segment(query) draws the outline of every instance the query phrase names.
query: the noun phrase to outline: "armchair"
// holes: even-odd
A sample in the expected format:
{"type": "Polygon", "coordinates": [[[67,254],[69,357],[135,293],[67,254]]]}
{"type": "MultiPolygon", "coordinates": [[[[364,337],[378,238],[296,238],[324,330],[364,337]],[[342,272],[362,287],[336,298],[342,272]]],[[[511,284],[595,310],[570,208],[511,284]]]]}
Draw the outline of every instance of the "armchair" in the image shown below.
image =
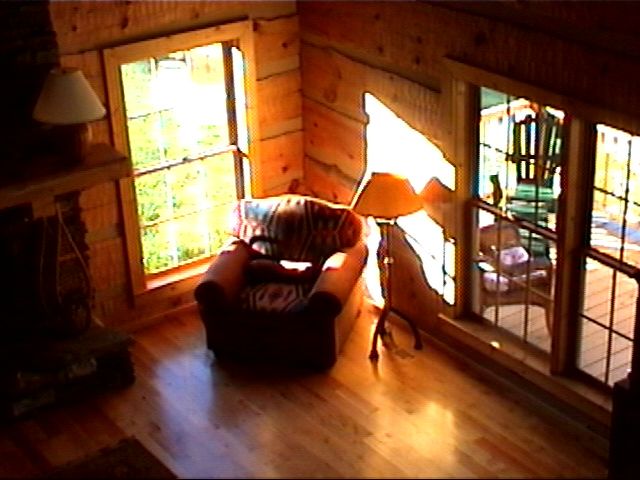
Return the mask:
{"type": "Polygon", "coordinates": [[[363,225],[360,217],[345,207],[308,196],[296,195],[283,195],[259,199],[246,199],[238,201],[234,212],[229,241],[209,266],[195,289],[195,296],[206,333],[207,346],[219,360],[228,359],[267,362],[279,362],[321,369],[329,368],[333,365],[360,312],[364,294],[362,275],[368,252],[362,233],[363,225]]]}

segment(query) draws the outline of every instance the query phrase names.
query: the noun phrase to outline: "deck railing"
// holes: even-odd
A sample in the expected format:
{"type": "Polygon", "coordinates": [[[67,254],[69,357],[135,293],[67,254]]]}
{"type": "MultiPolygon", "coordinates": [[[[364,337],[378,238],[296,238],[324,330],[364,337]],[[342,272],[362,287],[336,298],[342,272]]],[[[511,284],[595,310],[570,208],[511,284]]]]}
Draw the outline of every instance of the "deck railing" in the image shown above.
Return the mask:
{"type": "MultiPolygon", "coordinates": [[[[627,377],[631,378],[634,372],[640,372],[640,351],[634,347],[634,340],[640,337],[640,269],[595,248],[587,246],[583,252],[585,271],[580,310],[577,314],[579,319],[578,338],[574,339],[577,343],[576,367],[605,384],[611,386],[617,381],[627,377]]],[[[550,245],[557,245],[558,237],[556,232],[541,227],[533,222],[513,216],[479,199],[472,199],[471,204],[475,214],[479,216],[481,211],[493,217],[495,222],[510,222],[526,233],[523,237],[537,236],[550,245]]],[[[534,343],[527,337],[529,317],[526,313],[521,320],[524,324],[519,337],[527,343],[534,343]]],[[[570,292],[557,292],[557,296],[552,294],[556,301],[563,295],[576,295],[574,290],[570,292]]],[[[555,265],[556,259],[554,248],[550,253],[551,260],[555,265]]]]}

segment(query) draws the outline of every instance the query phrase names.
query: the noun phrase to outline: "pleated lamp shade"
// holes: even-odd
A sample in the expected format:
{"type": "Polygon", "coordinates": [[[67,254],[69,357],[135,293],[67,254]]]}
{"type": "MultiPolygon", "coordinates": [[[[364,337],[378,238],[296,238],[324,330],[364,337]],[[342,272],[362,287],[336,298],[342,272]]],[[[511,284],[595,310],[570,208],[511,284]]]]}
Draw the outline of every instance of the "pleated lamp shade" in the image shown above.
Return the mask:
{"type": "Polygon", "coordinates": [[[44,123],[55,125],[68,125],[79,124],[96,120],[104,117],[106,110],[82,73],[79,69],[54,69],[49,74],[45,81],[33,113],[33,118],[44,123]]]}
{"type": "Polygon", "coordinates": [[[363,216],[370,216],[379,219],[389,220],[419,211],[424,206],[422,201],[406,178],[386,172],[374,172],[369,180],[357,196],[352,206],[352,210],[363,216]]]}

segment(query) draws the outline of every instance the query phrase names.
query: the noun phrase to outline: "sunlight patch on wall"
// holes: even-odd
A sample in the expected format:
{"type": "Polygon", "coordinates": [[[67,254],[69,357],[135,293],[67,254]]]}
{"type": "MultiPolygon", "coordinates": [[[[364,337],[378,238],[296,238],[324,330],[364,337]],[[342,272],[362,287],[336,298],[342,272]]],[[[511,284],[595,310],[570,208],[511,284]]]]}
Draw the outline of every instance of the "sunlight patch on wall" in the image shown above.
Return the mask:
{"type": "MultiPolygon", "coordinates": [[[[371,93],[364,93],[364,105],[369,121],[366,128],[366,169],[359,188],[362,188],[373,172],[389,172],[406,177],[416,192],[420,192],[431,178],[437,178],[451,190],[455,189],[455,167],[445,159],[440,149],[420,132],[414,129],[371,93]]],[[[444,297],[448,303],[454,304],[454,289],[453,276],[455,261],[455,250],[452,243],[446,240],[442,227],[430,218],[425,211],[421,211],[398,219],[398,225],[407,233],[407,240],[421,258],[423,273],[429,285],[444,297]]],[[[380,238],[379,230],[375,222],[369,221],[370,232],[369,247],[371,252],[375,252],[380,238]]],[[[372,274],[370,282],[367,276],[367,285],[375,302],[382,298],[378,278],[372,274]]],[[[375,255],[370,255],[366,271],[378,273],[375,255]]]]}

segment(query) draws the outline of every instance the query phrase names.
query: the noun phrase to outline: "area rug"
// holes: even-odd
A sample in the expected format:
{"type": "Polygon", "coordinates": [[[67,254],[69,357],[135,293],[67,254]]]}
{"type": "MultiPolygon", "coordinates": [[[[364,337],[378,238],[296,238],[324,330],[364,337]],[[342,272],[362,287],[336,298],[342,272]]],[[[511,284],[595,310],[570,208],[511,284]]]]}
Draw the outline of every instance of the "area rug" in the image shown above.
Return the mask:
{"type": "Polygon", "coordinates": [[[131,479],[135,478],[142,479],[174,479],[179,478],[150,452],[134,436],[119,441],[116,445],[104,448],[90,455],[71,462],[56,469],[45,476],[45,478],[92,479],[131,479]]]}

